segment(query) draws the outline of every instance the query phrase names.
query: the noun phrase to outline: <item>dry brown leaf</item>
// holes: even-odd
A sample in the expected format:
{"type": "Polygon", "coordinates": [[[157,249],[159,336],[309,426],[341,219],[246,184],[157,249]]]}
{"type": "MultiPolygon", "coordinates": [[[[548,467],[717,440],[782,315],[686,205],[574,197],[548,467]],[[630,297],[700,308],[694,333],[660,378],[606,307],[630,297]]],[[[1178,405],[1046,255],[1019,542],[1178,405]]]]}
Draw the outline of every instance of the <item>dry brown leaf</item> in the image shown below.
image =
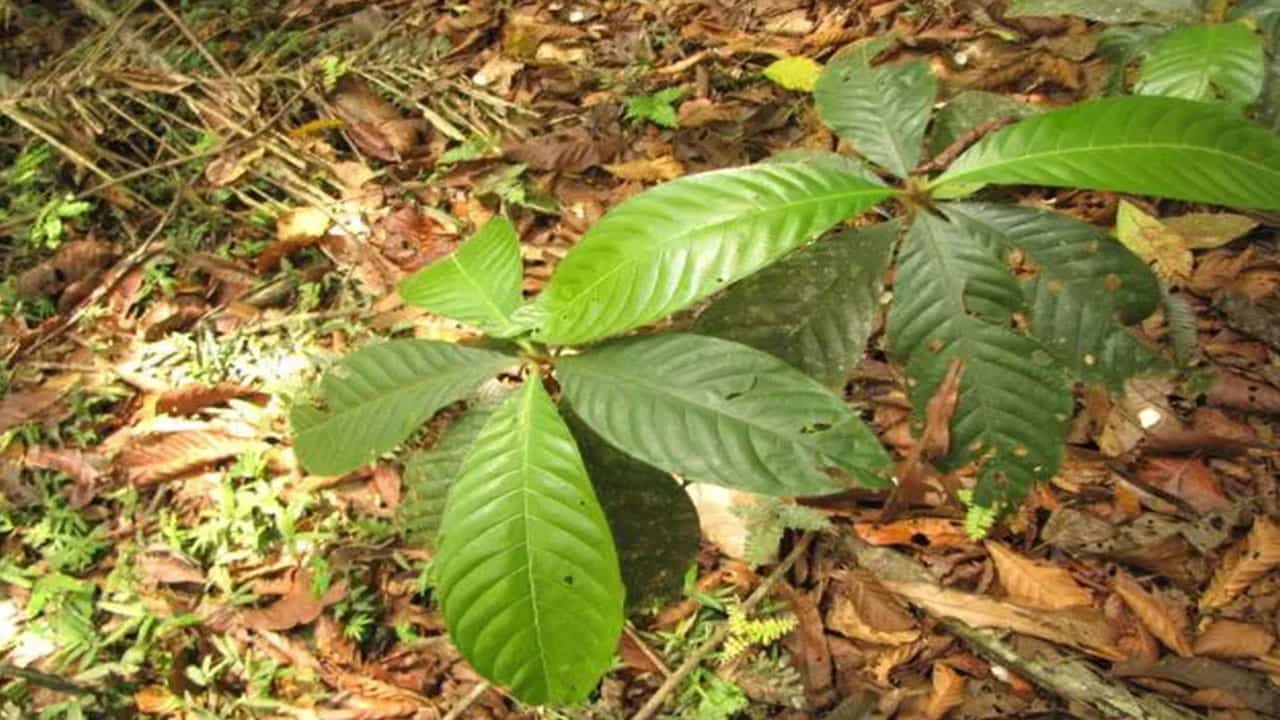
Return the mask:
{"type": "Polygon", "coordinates": [[[817,593],[803,592],[784,583],[780,587],[797,622],[796,628],[784,638],[784,643],[793,660],[793,665],[800,671],[805,689],[805,696],[811,707],[826,707],[834,698],[834,680],[832,659],[817,601],[817,593]]]}
{"type": "Polygon", "coordinates": [[[144,714],[164,716],[175,716],[186,713],[182,709],[182,702],[170,691],[161,685],[150,685],[142,688],[134,693],[133,697],[137,710],[144,714]]]}
{"type": "Polygon", "coordinates": [[[1225,605],[1280,563],[1280,524],[1269,517],[1258,515],[1248,536],[1230,550],[1218,569],[1199,603],[1202,609],[1217,608],[1225,605]]]}
{"type": "Polygon", "coordinates": [[[1122,570],[1118,570],[1115,577],[1114,589],[1148,630],[1167,647],[1184,658],[1194,655],[1191,646],[1186,638],[1186,619],[1160,599],[1146,590],[1133,578],[1122,570]]]}
{"type": "Polygon", "coordinates": [[[1123,659],[1124,655],[1115,644],[1115,631],[1101,612],[1091,608],[1073,608],[1062,610],[1047,610],[1027,607],[982,595],[944,588],[932,583],[881,580],[886,588],[937,617],[955,619],[977,627],[1001,628],[1081,649],[1096,656],[1113,660],[1123,659]]]}
{"type": "Polygon", "coordinates": [[[234,260],[205,252],[199,252],[190,254],[186,259],[192,266],[218,281],[236,287],[247,287],[256,283],[258,279],[256,275],[240,263],[234,260]]]}
{"type": "Polygon", "coordinates": [[[231,383],[219,383],[214,385],[192,384],[167,391],[160,395],[156,403],[156,412],[177,416],[184,416],[193,414],[204,408],[221,404],[231,399],[246,398],[258,403],[265,403],[270,396],[253,388],[231,383]]]}
{"type": "Polygon", "coordinates": [[[1211,405],[1245,411],[1272,414],[1280,414],[1280,389],[1259,380],[1254,380],[1220,368],[1215,371],[1213,384],[1206,393],[1206,400],[1211,405]]]}
{"type": "Polygon", "coordinates": [[[0,433],[36,418],[54,406],[67,392],[66,388],[44,386],[31,390],[11,394],[0,400],[0,433]]]}
{"type": "Polygon", "coordinates": [[[240,618],[248,626],[258,630],[269,631],[279,631],[310,623],[317,619],[326,607],[335,603],[345,597],[347,586],[346,581],[340,581],[332,585],[322,596],[318,597],[312,592],[312,576],[308,569],[296,569],[292,575],[292,582],[288,592],[266,607],[250,609],[242,612],[240,618]]]}
{"type": "Polygon", "coordinates": [[[1078,584],[1068,571],[1058,566],[1026,557],[999,542],[987,541],[985,545],[994,563],[1001,583],[1012,599],[1024,605],[1054,610],[1075,607],[1086,607],[1092,605],[1092,595],[1078,584]]]}
{"type": "Polygon", "coordinates": [[[832,576],[840,581],[831,585],[829,605],[825,620],[828,628],[852,639],[883,645],[896,645],[912,642],[920,638],[920,632],[914,617],[897,603],[895,599],[868,576],[847,572],[832,576]]]}
{"type": "Polygon", "coordinates": [[[58,471],[72,478],[73,484],[67,492],[72,507],[79,508],[86,506],[93,500],[98,489],[99,482],[108,465],[106,458],[98,454],[85,452],[74,448],[51,449],[40,446],[29,447],[23,459],[25,466],[58,471]]]}
{"type": "Polygon", "coordinates": [[[205,179],[215,188],[228,186],[236,182],[248,172],[253,163],[265,156],[265,148],[259,147],[247,152],[236,152],[223,154],[210,162],[206,167],[204,174],[205,179]]]}
{"type": "Polygon", "coordinates": [[[1214,621],[1196,638],[1193,648],[1196,655],[1224,658],[1257,658],[1265,656],[1275,644],[1275,637],[1265,626],[1224,619],[1214,621]]]}
{"type": "Polygon", "coordinates": [[[277,218],[276,226],[277,242],[295,242],[303,240],[313,240],[323,237],[329,229],[331,222],[329,215],[321,209],[313,207],[299,207],[282,212],[277,218]]]}
{"type": "Polygon", "coordinates": [[[160,584],[178,584],[187,583],[202,584],[205,580],[204,574],[199,568],[182,558],[170,553],[148,552],[140,555],[137,560],[139,572],[143,579],[160,584]]]}
{"type": "Polygon", "coordinates": [[[660,157],[651,159],[641,159],[620,163],[603,165],[604,169],[614,176],[622,179],[649,182],[656,182],[675,179],[685,174],[685,169],[682,163],[669,154],[660,157]]]}
{"type": "Polygon", "coordinates": [[[524,63],[509,59],[498,53],[492,56],[472,77],[472,81],[478,86],[487,88],[496,94],[505,97],[510,97],[514,75],[525,67],[524,63]]]}
{"type": "Polygon", "coordinates": [[[932,690],[923,711],[924,716],[929,720],[941,720],[953,709],[964,703],[967,699],[966,686],[966,680],[948,665],[942,662],[935,662],[932,671],[932,690]]]}
{"type": "Polygon", "coordinates": [[[519,143],[508,145],[503,148],[504,156],[509,160],[526,164],[537,170],[564,172],[580,172],[590,167],[604,164],[616,157],[623,147],[622,142],[616,135],[597,139],[581,127],[557,135],[536,138],[519,143]]]}
{"type": "Polygon", "coordinates": [[[393,511],[398,505],[401,498],[401,485],[402,479],[400,473],[393,467],[381,463],[376,466],[372,475],[372,483],[375,490],[387,508],[393,511]]]}
{"type": "Polygon", "coordinates": [[[332,100],[335,114],[348,124],[348,133],[360,150],[379,159],[389,162],[397,162],[404,158],[419,142],[420,121],[403,117],[399,108],[385,99],[366,84],[349,76],[344,76],[338,83],[332,100]]]}
{"type": "Polygon", "coordinates": [[[927,403],[925,426],[921,438],[922,450],[926,458],[935,459],[943,457],[949,453],[951,443],[950,430],[951,420],[957,406],[964,365],[960,358],[952,358],[945,377],[927,403]]]}
{"type": "Polygon", "coordinates": [[[1195,457],[1148,457],[1143,460],[1136,470],[1137,479],[1182,500],[1199,512],[1205,513],[1229,509],[1233,503],[1222,491],[1217,478],[1203,458],[1195,457]]]}
{"type": "Polygon", "coordinates": [[[1171,380],[1160,378],[1135,378],[1126,382],[1124,395],[1112,403],[1103,427],[1097,438],[1097,442],[1102,453],[1110,457],[1118,457],[1137,447],[1148,435],[1181,428],[1182,424],[1168,399],[1173,387],[1171,380]]]}
{"type": "Polygon", "coordinates": [[[261,441],[235,436],[217,428],[182,432],[162,433],[133,438],[116,459],[116,465],[132,484],[146,485],[177,477],[190,471],[250,452],[264,450],[267,446],[261,441]]]}
{"type": "Polygon", "coordinates": [[[970,545],[971,541],[961,521],[943,518],[922,517],[905,519],[883,524],[864,522],[855,523],[854,528],[859,537],[873,545],[910,545],[918,547],[942,547],[970,545]]]}
{"type": "Polygon", "coordinates": [[[183,295],[172,299],[164,298],[152,304],[138,322],[138,327],[142,330],[144,338],[149,342],[157,340],[169,333],[185,329],[205,315],[210,308],[201,298],[189,295],[183,295]]]}
{"type": "Polygon", "coordinates": [[[879,687],[886,688],[891,687],[890,676],[897,667],[909,661],[917,655],[924,647],[922,641],[893,647],[876,655],[868,665],[867,669],[874,681],[879,687]]]}
{"type": "Polygon", "coordinates": [[[695,98],[683,102],[678,109],[678,115],[679,127],[687,129],[697,129],[716,122],[729,122],[737,119],[740,110],[734,105],[722,103],[717,103],[707,98],[695,98]]]}

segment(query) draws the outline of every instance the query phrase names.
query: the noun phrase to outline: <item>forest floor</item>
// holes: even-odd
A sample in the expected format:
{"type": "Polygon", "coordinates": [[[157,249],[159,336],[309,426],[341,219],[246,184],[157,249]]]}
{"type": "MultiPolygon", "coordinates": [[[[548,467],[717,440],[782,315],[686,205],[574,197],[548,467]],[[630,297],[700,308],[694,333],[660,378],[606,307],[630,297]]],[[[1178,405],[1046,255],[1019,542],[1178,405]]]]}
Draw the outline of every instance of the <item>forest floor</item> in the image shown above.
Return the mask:
{"type": "MultiPolygon", "coordinates": [[[[450,250],[499,211],[513,219],[521,236],[528,294],[536,293],[573,242],[608,209],[651,184],[701,171],[743,165],[787,149],[847,149],[818,121],[810,94],[764,76],[775,59],[804,56],[821,63],[850,42],[894,32],[899,42],[882,60],[926,59],[955,110],[930,133],[931,154],[985,119],[1100,95],[1124,86],[1127,59],[1104,24],[1072,17],[1009,17],[1000,3],[906,0],[716,2],[227,0],[191,3],[65,1],[0,4],[0,547],[0,719],[93,717],[377,719],[387,718],[632,717],[657,695],[659,716],[700,720],[758,718],[1257,717],[1280,717],[1280,509],[1277,502],[1280,365],[1273,327],[1280,273],[1274,218],[1247,216],[1229,238],[1163,234],[1153,262],[1184,268],[1177,293],[1196,314],[1198,362],[1182,376],[1133,381],[1118,395],[1081,388],[1063,470],[983,540],[966,533],[963,510],[939,483],[889,514],[883,492],[733,510],[719,497],[698,498],[704,537],[691,569],[667,568],[660,591],[633,612],[614,667],[588,706],[524,709],[477,676],[450,645],[425,572],[431,553],[414,538],[414,489],[397,457],[341,478],[307,475],[289,449],[288,407],[342,351],[388,336],[462,340],[474,331],[402,304],[397,282],[450,250]],[[1223,296],[1249,298],[1249,308],[1223,307],[1223,296]]],[[[850,396],[889,447],[907,453],[914,442],[903,376],[886,358],[879,331],[851,380],[850,396]]],[[[1055,209],[1111,230],[1123,200],[1159,219],[1189,207],[1111,193],[1014,188],[1017,203],[1055,209]]],[[[441,421],[411,444],[430,445],[441,421]]],[[[654,532],[654,546],[679,540],[654,532]]]]}

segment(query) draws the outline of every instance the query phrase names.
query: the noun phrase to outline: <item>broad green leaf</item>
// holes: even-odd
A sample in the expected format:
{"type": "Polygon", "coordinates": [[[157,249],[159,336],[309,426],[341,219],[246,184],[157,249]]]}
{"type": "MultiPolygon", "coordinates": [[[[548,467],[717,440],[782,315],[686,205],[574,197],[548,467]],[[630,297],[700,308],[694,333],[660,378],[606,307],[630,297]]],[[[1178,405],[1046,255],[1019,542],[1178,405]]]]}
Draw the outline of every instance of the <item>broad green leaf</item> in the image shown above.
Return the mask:
{"type": "Polygon", "coordinates": [[[809,92],[813,91],[818,77],[822,70],[822,65],[808,57],[798,56],[792,56],[776,60],[763,70],[763,75],[785,89],[809,92]]]}
{"type": "Polygon", "coordinates": [[[396,510],[397,521],[409,543],[433,548],[444,511],[448,491],[457,477],[463,461],[483,428],[498,406],[496,401],[474,403],[461,417],[453,421],[432,448],[415,452],[406,459],[403,475],[404,495],[396,510]]]}
{"type": "Polygon", "coordinates": [[[1236,7],[1229,16],[1233,19],[1251,19],[1256,22],[1265,40],[1266,60],[1262,96],[1259,104],[1258,121],[1273,131],[1280,130],[1280,46],[1280,3],[1276,0],[1252,0],[1236,7]]]}
{"type": "Polygon", "coordinates": [[[392,450],[441,408],[464,397],[485,380],[517,363],[516,359],[498,353],[427,340],[395,340],[358,349],[334,365],[323,378],[313,399],[295,404],[291,414],[294,450],[302,464],[312,473],[331,475],[346,473],[372,461],[379,454],[392,450]]]}
{"type": "Polygon", "coordinates": [[[1107,60],[1111,66],[1104,93],[1109,95],[1123,93],[1126,89],[1126,70],[1131,63],[1141,57],[1146,50],[1161,36],[1169,32],[1169,27],[1162,25],[1116,25],[1106,29],[1098,36],[1097,55],[1107,60]]]}
{"type": "Polygon", "coordinates": [[[668,474],[632,458],[608,443],[562,405],[561,409],[578,445],[584,462],[608,520],[620,561],[628,608],[639,611],[653,608],[681,596],[686,571],[696,560],[701,538],[698,514],[688,493],[668,474]]]}
{"type": "Polygon", "coordinates": [[[1161,97],[1117,97],[1088,102],[1029,118],[988,136],[960,156],[948,171],[931,183],[931,187],[965,183],[1032,184],[1137,193],[1193,201],[1273,210],[1280,209],[1280,137],[1253,123],[1240,118],[1222,105],[1161,97]]]}
{"type": "Polygon", "coordinates": [[[1062,460],[1064,432],[1074,404],[1066,373],[1035,340],[1015,332],[1010,324],[1014,313],[1023,308],[1022,293],[990,239],[933,215],[919,213],[899,253],[894,294],[896,298],[888,319],[888,337],[892,354],[907,367],[912,403],[920,414],[943,381],[953,357],[963,363],[959,401],[952,419],[950,452],[941,465],[952,469],[971,462],[978,463],[978,483],[974,490],[974,504],[984,507],[1016,504],[1035,481],[1052,477],[1062,460]]]}
{"type": "Polygon", "coordinates": [[[454,252],[404,280],[400,287],[400,295],[409,303],[446,317],[475,325],[498,338],[518,334],[519,328],[512,322],[512,315],[521,301],[522,265],[518,238],[514,227],[507,218],[499,216],[493,219],[454,252]]]}
{"type": "Polygon", "coordinates": [[[917,60],[899,64],[872,67],[870,60],[884,45],[864,43],[841,53],[831,60],[819,77],[814,92],[816,109],[825,124],[855,147],[858,153],[900,177],[907,177],[920,160],[924,135],[937,89],[937,82],[925,61],[917,60]]]}
{"type": "Polygon", "coordinates": [[[1073,15],[1110,24],[1138,22],[1193,22],[1199,19],[1202,11],[1198,0],[1011,0],[1006,14],[1011,17],[1026,16],[1040,16],[1073,15]]]}
{"type": "Polygon", "coordinates": [[[703,311],[692,328],[695,333],[729,339],[772,354],[798,368],[828,387],[843,388],[849,370],[860,360],[880,303],[883,279],[901,225],[895,221],[860,230],[845,231],[796,251],[784,260],[732,286],[703,311]]]}
{"type": "Polygon", "coordinates": [[[971,90],[962,92],[949,99],[944,107],[935,116],[930,144],[932,154],[937,155],[966,133],[986,122],[1006,117],[1023,118],[1036,114],[1040,110],[1036,106],[1021,102],[1002,94],[971,90]]]}
{"type": "Polygon", "coordinates": [[[583,701],[610,666],[622,630],[624,595],[618,560],[604,512],[598,502],[572,435],[536,375],[504,402],[484,426],[449,493],[434,563],[440,603],[452,641],[478,673],[511,690],[516,699],[529,704],[567,704],[583,701]]]}
{"type": "Polygon", "coordinates": [[[577,414],[608,442],[644,462],[688,480],[774,495],[808,495],[839,491],[844,486],[824,471],[849,472],[865,485],[884,486],[890,460],[876,438],[841,398],[775,357],[727,340],[684,334],[669,334],[623,339],[582,354],[562,358],[557,368],[564,394],[577,414]]]}
{"type": "Polygon", "coordinates": [[[689,176],[650,189],[618,205],[594,225],[560,263],[538,301],[546,315],[544,326],[534,336],[541,341],[560,345],[589,342],[653,322],[769,264],[838,223],[889,197],[894,191],[833,167],[798,162],[772,163],[689,176]]]}
{"type": "Polygon", "coordinates": [[[1136,94],[1169,96],[1202,101],[1222,100],[1242,107],[1255,101],[1262,90],[1264,75],[1264,58],[1261,38],[1245,20],[1233,23],[1192,25],[1176,29],[1158,39],[1148,50],[1134,90],[1136,94]]]}
{"type": "Polygon", "coordinates": [[[1077,378],[1121,390],[1127,377],[1165,368],[1163,361],[1124,326],[1141,322],[1155,310],[1162,296],[1156,278],[1142,261],[1100,229],[1052,212],[1010,205],[954,204],[941,207],[948,217],[974,234],[982,235],[1003,255],[1019,249],[1036,273],[1021,284],[1030,311],[1027,319],[1031,334],[1060,364],[1071,369],[1077,378]]]}

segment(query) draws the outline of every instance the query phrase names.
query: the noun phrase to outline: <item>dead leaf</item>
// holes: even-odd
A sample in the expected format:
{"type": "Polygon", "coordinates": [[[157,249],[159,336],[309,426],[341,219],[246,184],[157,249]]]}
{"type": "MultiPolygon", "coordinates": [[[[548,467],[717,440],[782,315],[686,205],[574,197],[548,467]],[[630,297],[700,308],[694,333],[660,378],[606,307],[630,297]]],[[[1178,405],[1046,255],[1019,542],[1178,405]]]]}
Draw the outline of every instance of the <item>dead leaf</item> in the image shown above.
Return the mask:
{"type": "Polygon", "coordinates": [[[133,697],[137,710],[141,713],[150,715],[175,716],[186,713],[182,709],[182,704],[179,699],[165,687],[158,685],[148,685],[135,692],[133,697]]]}
{"type": "Polygon", "coordinates": [[[951,450],[950,426],[959,398],[960,385],[964,364],[960,358],[952,358],[945,377],[927,403],[925,426],[921,439],[922,450],[926,458],[937,459],[946,456],[951,450]]]}
{"type": "Polygon", "coordinates": [[[895,669],[915,657],[923,648],[923,642],[915,642],[894,647],[876,655],[868,665],[867,669],[876,684],[880,687],[885,688],[891,687],[890,677],[895,669]]]}
{"type": "Polygon", "coordinates": [[[111,245],[93,238],[87,238],[62,243],[53,257],[19,275],[16,284],[18,294],[25,297],[38,296],[53,297],[74,283],[91,278],[109,266],[116,255],[111,245]]]}
{"type": "Polygon", "coordinates": [[[717,103],[707,98],[695,98],[682,102],[677,111],[679,127],[683,129],[697,129],[718,122],[731,122],[737,119],[740,113],[739,109],[734,105],[726,103],[717,103]]]}
{"type": "Polygon", "coordinates": [[[197,567],[183,558],[168,552],[148,552],[140,555],[137,559],[137,568],[142,578],[154,583],[165,584],[180,584],[184,583],[203,584],[205,580],[204,573],[197,567]]]}
{"type": "Polygon", "coordinates": [[[72,507],[81,508],[87,505],[94,498],[99,482],[108,464],[105,457],[94,453],[89,453],[73,448],[52,449],[41,446],[29,447],[23,459],[25,466],[52,470],[64,473],[75,481],[68,493],[72,507]]]}
{"type": "Polygon", "coordinates": [[[287,242],[308,239],[315,239],[323,237],[329,229],[331,222],[329,215],[321,209],[313,207],[300,207],[284,211],[277,217],[276,226],[277,242],[287,242]]]}
{"type": "Polygon", "coordinates": [[[1179,233],[1169,228],[1160,220],[1144,212],[1132,203],[1121,200],[1116,218],[1116,235],[1118,240],[1146,262],[1153,264],[1156,273],[1165,280],[1182,284],[1192,277],[1193,258],[1185,240],[1179,233]]]}
{"type": "Polygon", "coordinates": [[[620,163],[603,165],[604,169],[616,177],[622,179],[649,182],[656,182],[675,179],[685,174],[685,167],[671,155],[665,155],[660,157],[651,159],[641,159],[620,163]]]}
{"type": "Polygon", "coordinates": [[[393,467],[381,463],[376,466],[372,475],[372,485],[388,510],[394,510],[399,504],[401,497],[401,474],[393,467]]]}
{"type": "Polygon", "coordinates": [[[1134,378],[1126,382],[1124,394],[1112,403],[1103,427],[1097,438],[1097,443],[1104,456],[1118,457],[1132,450],[1151,434],[1183,428],[1168,398],[1172,391],[1172,383],[1169,379],[1151,378],[1134,378]]]}
{"type": "Polygon", "coordinates": [[[727,557],[740,560],[746,558],[747,529],[745,519],[739,512],[735,512],[735,506],[748,506],[756,501],[753,494],[719,486],[702,483],[689,483],[686,490],[696,510],[703,538],[717,547],[727,557]]]}
{"type": "Polygon", "coordinates": [[[1193,655],[1192,648],[1186,638],[1186,618],[1170,607],[1162,600],[1141,587],[1135,579],[1122,570],[1117,570],[1114,585],[1114,589],[1148,630],[1167,647],[1182,657],[1189,657],[1193,655]]]}
{"type": "Polygon", "coordinates": [[[1195,457],[1166,457],[1155,456],[1145,458],[1135,471],[1137,479],[1184,501],[1194,509],[1202,513],[1224,510],[1232,507],[1232,502],[1222,491],[1215,475],[1203,458],[1195,457]]]}
{"type": "Polygon", "coordinates": [[[35,419],[55,405],[67,392],[69,388],[45,387],[11,394],[0,400],[0,432],[6,431],[14,427],[35,419]]]}
{"type": "Polygon", "coordinates": [[[832,576],[837,581],[830,586],[829,605],[825,620],[828,628],[852,639],[883,645],[896,645],[917,641],[921,634],[914,617],[870,577],[859,573],[843,572],[832,576]]]}
{"type": "Polygon", "coordinates": [[[232,435],[223,430],[208,429],[181,432],[161,433],[132,438],[129,444],[116,459],[116,465],[125,475],[129,482],[140,485],[148,485],[182,475],[190,471],[247,453],[264,451],[267,446],[260,441],[232,435]]]}
{"type": "Polygon", "coordinates": [[[987,541],[985,545],[995,565],[1001,584],[1012,599],[1024,605],[1053,610],[1075,607],[1092,606],[1092,595],[1078,584],[1069,572],[1059,566],[1025,557],[999,542],[987,541]]]}
{"type": "Polygon", "coordinates": [[[1257,658],[1265,656],[1275,644],[1275,637],[1265,626],[1225,619],[1220,619],[1212,622],[1195,640],[1193,650],[1196,655],[1223,658],[1257,658]]]}
{"type": "Polygon", "coordinates": [[[1192,658],[1165,656],[1155,663],[1120,662],[1113,666],[1111,673],[1118,678],[1142,677],[1166,680],[1196,689],[1216,689],[1228,692],[1246,703],[1249,708],[1268,717],[1280,717],[1280,691],[1263,675],[1240,668],[1219,660],[1204,657],[1192,658]]]}
{"type": "Polygon", "coordinates": [[[1215,371],[1213,384],[1206,393],[1206,400],[1211,405],[1244,411],[1271,414],[1280,414],[1280,389],[1259,380],[1254,380],[1220,368],[1215,371]]]}
{"type": "Polygon", "coordinates": [[[526,164],[537,170],[564,172],[581,172],[590,167],[608,163],[620,153],[623,147],[621,139],[615,136],[600,138],[592,137],[584,128],[577,128],[557,135],[546,136],[504,146],[503,151],[505,159],[526,164]]]}
{"type": "Polygon", "coordinates": [[[186,329],[205,315],[210,308],[201,298],[189,295],[183,295],[172,299],[163,298],[153,303],[139,320],[137,324],[147,342],[155,341],[169,333],[186,329]]]}
{"type": "Polygon", "coordinates": [[[965,529],[962,521],[943,518],[922,517],[905,519],[883,524],[868,522],[855,522],[854,529],[858,536],[872,545],[910,545],[918,547],[944,547],[970,545],[971,541],[965,529]]]}
{"type": "Polygon", "coordinates": [[[942,662],[934,662],[932,673],[932,690],[923,710],[924,716],[929,720],[942,720],[948,712],[964,703],[967,699],[966,686],[966,680],[948,665],[942,662]]]}
{"type": "Polygon", "coordinates": [[[800,670],[805,688],[805,697],[811,707],[826,707],[834,698],[834,681],[832,660],[815,594],[797,590],[782,582],[780,587],[797,622],[796,628],[786,636],[783,642],[793,658],[793,665],[800,670]]]}
{"type": "Polygon", "coordinates": [[[1267,516],[1258,515],[1248,536],[1235,545],[1226,555],[1199,603],[1201,609],[1217,608],[1225,605],[1280,563],[1280,524],[1267,516]]]}
{"type": "Polygon", "coordinates": [[[257,276],[239,262],[207,252],[196,252],[186,258],[187,262],[210,277],[220,282],[236,287],[248,287],[257,282],[257,276]]]}
{"type": "Polygon", "coordinates": [[[365,83],[348,75],[338,81],[332,100],[335,114],[347,123],[349,134],[359,149],[369,155],[388,162],[399,162],[418,144],[420,123],[416,120],[405,118],[398,107],[385,99],[365,83]]]}
{"type": "Polygon", "coordinates": [[[237,152],[224,154],[211,161],[206,167],[204,173],[205,180],[216,188],[228,186],[242,178],[249,170],[254,162],[262,158],[265,153],[265,148],[259,147],[247,152],[237,152]]]}
{"type": "Polygon", "coordinates": [[[344,598],[347,590],[346,581],[340,581],[332,585],[322,596],[318,597],[312,592],[312,577],[310,571],[301,567],[293,572],[291,585],[288,592],[266,607],[250,609],[241,613],[241,620],[250,627],[264,631],[279,631],[310,623],[316,620],[326,607],[335,603],[344,598]]]}
{"type": "Polygon", "coordinates": [[[156,409],[159,413],[177,416],[189,416],[207,407],[221,404],[232,399],[246,398],[260,404],[267,402],[271,396],[252,388],[232,383],[219,383],[214,385],[193,384],[166,391],[157,398],[156,409]]]}
{"type": "Polygon", "coordinates": [[[1259,225],[1258,221],[1245,216],[1227,213],[1190,213],[1163,220],[1165,226],[1181,235],[1188,247],[1199,249],[1210,249],[1219,247],[1235,240],[1249,233],[1259,225]]]}
{"type": "Polygon", "coordinates": [[[498,95],[505,97],[510,97],[514,75],[525,67],[524,63],[509,59],[500,54],[494,54],[472,77],[472,81],[478,86],[486,88],[498,95]]]}

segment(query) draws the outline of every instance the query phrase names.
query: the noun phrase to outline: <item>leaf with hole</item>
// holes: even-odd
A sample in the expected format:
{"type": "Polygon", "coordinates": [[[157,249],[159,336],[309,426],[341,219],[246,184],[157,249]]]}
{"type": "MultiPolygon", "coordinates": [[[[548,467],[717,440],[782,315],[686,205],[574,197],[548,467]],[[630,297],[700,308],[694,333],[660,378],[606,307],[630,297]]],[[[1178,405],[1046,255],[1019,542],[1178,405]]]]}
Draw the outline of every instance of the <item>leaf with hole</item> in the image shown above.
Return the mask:
{"type": "Polygon", "coordinates": [[[466,396],[488,378],[518,363],[515,358],[489,351],[456,346],[449,343],[424,340],[396,340],[361,348],[336,363],[320,382],[314,398],[296,403],[291,414],[295,454],[310,472],[329,475],[343,474],[370,462],[380,454],[392,450],[441,408],[466,396]]]}
{"type": "Polygon", "coordinates": [[[692,328],[694,333],[732,340],[772,354],[798,368],[830,388],[842,387],[851,368],[860,360],[880,303],[883,279],[901,224],[894,221],[859,230],[843,231],[792,253],[784,260],[732,286],[703,311],[692,328]]]}
{"type": "Polygon", "coordinates": [[[944,174],[930,183],[933,189],[974,183],[1031,184],[1136,193],[1184,200],[1270,210],[1280,209],[1280,136],[1241,118],[1222,105],[1161,97],[1121,97],[1091,101],[1029,118],[988,136],[960,156],[944,174]]]}
{"type": "Polygon", "coordinates": [[[1062,440],[1074,403],[1065,370],[1055,363],[1039,342],[1012,330],[1013,315],[1024,308],[1023,294],[988,237],[933,215],[918,214],[900,251],[894,303],[889,315],[887,332],[892,355],[907,366],[912,403],[920,415],[946,376],[953,357],[964,363],[959,401],[952,418],[951,451],[939,464],[948,469],[977,462],[979,479],[972,503],[983,508],[1017,503],[1035,481],[1052,477],[1062,460],[1062,440]]]}
{"type": "Polygon", "coordinates": [[[1168,96],[1200,101],[1220,100],[1242,107],[1253,103],[1262,91],[1265,70],[1262,39],[1246,21],[1232,23],[1192,25],[1176,29],[1159,38],[1147,51],[1134,90],[1135,94],[1168,96]]]}
{"type": "Polygon", "coordinates": [[[512,315],[521,301],[522,264],[518,238],[514,227],[507,218],[499,216],[491,220],[471,238],[458,247],[453,253],[405,279],[400,286],[400,293],[406,302],[446,317],[475,325],[496,337],[507,337],[519,333],[520,327],[512,321],[512,315]]]}
{"type": "Polygon", "coordinates": [[[1138,323],[1154,312],[1160,301],[1160,287],[1154,275],[1140,259],[1100,229],[1053,212],[1017,206],[973,203],[943,205],[946,216],[976,235],[981,234],[1004,255],[1020,250],[1035,274],[1021,283],[1029,314],[1030,333],[1058,362],[1074,371],[1075,377],[1120,391],[1126,378],[1167,368],[1165,363],[1151,348],[1143,344],[1124,326],[1138,323]]]}
{"type": "Polygon", "coordinates": [[[458,479],[450,490],[433,565],[441,606],[450,635],[464,657],[481,675],[511,690],[515,698],[530,705],[583,701],[609,667],[622,630],[624,594],[616,552],[605,516],[596,497],[571,433],[537,377],[532,377],[491,416],[462,465],[458,479]]]}
{"type": "Polygon", "coordinates": [[[842,472],[852,475],[862,484],[881,488],[887,481],[890,460],[876,438],[842,399],[796,369],[770,355],[730,341],[688,334],[668,334],[620,340],[580,355],[563,357],[557,368],[565,396],[581,419],[610,443],[642,461],[693,482],[702,482],[771,495],[810,495],[839,491],[846,486],[836,479],[842,472]]]}
{"type": "Polygon", "coordinates": [[[891,36],[867,41],[843,51],[830,61],[819,77],[813,91],[817,111],[825,124],[855,147],[858,153],[904,179],[918,163],[923,149],[923,138],[937,90],[937,82],[925,61],[917,60],[898,64],[871,66],[871,59],[893,40],[891,36]]]}
{"type": "Polygon", "coordinates": [[[538,340],[555,344],[575,344],[600,339],[658,320],[773,262],[839,222],[862,212],[895,192],[827,164],[773,163],[688,176],[653,188],[622,203],[598,221],[560,263],[539,299],[546,323],[534,334],[538,340]]]}

